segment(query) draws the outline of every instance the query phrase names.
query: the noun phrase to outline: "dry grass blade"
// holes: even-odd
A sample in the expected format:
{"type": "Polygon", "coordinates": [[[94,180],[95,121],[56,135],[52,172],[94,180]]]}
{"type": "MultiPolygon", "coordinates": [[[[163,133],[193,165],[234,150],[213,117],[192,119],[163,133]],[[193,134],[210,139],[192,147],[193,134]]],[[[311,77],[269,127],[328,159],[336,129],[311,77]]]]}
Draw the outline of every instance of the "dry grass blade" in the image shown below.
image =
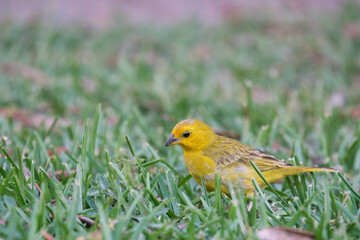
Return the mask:
{"type": "Polygon", "coordinates": [[[0,218],[0,224],[4,226],[6,225],[6,222],[0,218]]]}
{"type": "Polygon", "coordinates": [[[45,231],[42,231],[42,233],[43,237],[47,240],[55,240],[55,239],[52,235],[45,231]]]}
{"type": "Polygon", "coordinates": [[[311,232],[301,230],[292,228],[280,227],[267,227],[269,228],[264,228],[258,231],[257,233],[257,237],[262,240],[286,240],[290,239],[295,240],[310,240],[315,239],[315,235],[311,232]]]}
{"type": "MultiPolygon", "coordinates": [[[[79,215],[77,215],[78,219],[83,223],[84,223],[86,228],[91,228],[95,223],[95,221],[89,218],[79,215]]],[[[102,225],[98,224],[98,228],[101,228],[101,226],[102,225]]]]}
{"type": "MultiPolygon", "coordinates": [[[[55,176],[56,179],[58,180],[68,177],[70,174],[75,173],[76,173],[76,170],[72,170],[69,174],[69,172],[65,170],[59,170],[54,172],[55,176]]],[[[50,178],[52,177],[52,173],[50,171],[48,174],[50,178]]]]}

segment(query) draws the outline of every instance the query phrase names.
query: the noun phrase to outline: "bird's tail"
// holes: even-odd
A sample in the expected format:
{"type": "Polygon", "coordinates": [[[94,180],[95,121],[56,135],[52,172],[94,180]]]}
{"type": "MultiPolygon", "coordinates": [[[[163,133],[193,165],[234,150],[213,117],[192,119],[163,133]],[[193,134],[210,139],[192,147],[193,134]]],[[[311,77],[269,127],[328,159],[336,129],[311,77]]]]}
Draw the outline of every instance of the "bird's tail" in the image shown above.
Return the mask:
{"type": "Polygon", "coordinates": [[[331,168],[327,168],[313,167],[295,166],[292,166],[288,168],[284,172],[286,176],[293,175],[305,172],[339,172],[339,170],[331,168]]]}
{"type": "MultiPolygon", "coordinates": [[[[294,175],[296,175],[300,173],[311,172],[339,172],[339,170],[331,168],[322,168],[312,167],[296,166],[292,166],[291,165],[284,167],[270,170],[262,172],[262,173],[266,180],[270,183],[275,182],[287,176],[294,175]]],[[[256,174],[257,175],[252,175],[248,178],[243,179],[243,180],[242,184],[244,188],[245,194],[251,194],[251,193],[254,189],[252,185],[251,179],[254,178],[260,186],[264,186],[266,185],[264,181],[256,174]]]]}
{"type": "MultiPolygon", "coordinates": [[[[280,168],[262,172],[266,180],[270,182],[274,182],[287,176],[294,175],[296,175],[300,173],[311,172],[339,172],[339,170],[330,168],[318,168],[314,167],[294,166],[288,166],[286,167],[280,168]]],[[[260,186],[266,184],[262,182],[260,178],[255,180],[259,181],[261,182],[260,186]]]]}

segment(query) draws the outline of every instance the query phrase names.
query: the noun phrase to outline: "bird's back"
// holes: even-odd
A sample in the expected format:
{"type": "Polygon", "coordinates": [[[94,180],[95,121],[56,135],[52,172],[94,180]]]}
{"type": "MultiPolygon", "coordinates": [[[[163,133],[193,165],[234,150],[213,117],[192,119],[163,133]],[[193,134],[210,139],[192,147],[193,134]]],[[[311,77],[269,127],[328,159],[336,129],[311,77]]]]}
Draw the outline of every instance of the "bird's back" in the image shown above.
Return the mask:
{"type": "Polygon", "coordinates": [[[203,155],[207,158],[211,158],[216,164],[216,168],[215,173],[222,178],[221,190],[229,195],[228,182],[229,181],[234,185],[240,184],[243,188],[246,194],[250,194],[254,189],[252,179],[255,179],[260,186],[266,185],[253,168],[250,162],[251,161],[256,165],[268,182],[274,182],[285,177],[285,176],[294,175],[304,172],[317,172],[322,171],[335,172],[335,169],[306,167],[300,166],[294,166],[269,154],[251,147],[236,140],[221,136],[218,136],[216,141],[207,148],[203,150],[203,155]]]}

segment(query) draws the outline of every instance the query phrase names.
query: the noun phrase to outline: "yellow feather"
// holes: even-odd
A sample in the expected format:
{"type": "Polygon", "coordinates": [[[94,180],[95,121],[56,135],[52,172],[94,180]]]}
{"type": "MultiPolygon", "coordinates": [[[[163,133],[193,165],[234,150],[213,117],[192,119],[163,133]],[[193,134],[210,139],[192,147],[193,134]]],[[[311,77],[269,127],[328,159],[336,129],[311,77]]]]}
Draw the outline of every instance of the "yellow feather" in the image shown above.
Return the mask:
{"type": "Polygon", "coordinates": [[[295,166],[278,159],[275,157],[233,139],[217,135],[213,131],[210,127],[200,120],[194,119],[187,119],[178,123],[174,128],[166,142],[165,146],[180,145],[184,150],[184,156],[189,172],[198,183],[201,184],[201,176],[203,177],[205,185],[208,191],[214,191],[215,182],[215,174],[222,178],[221,189],[225,194],[229,195],[228,180],[234,185],[240,184],[243,188],[246,194],[252,194],[254,187],[252,183],[253,177],[261,187],[265,185],[250,163],[250,159],[255,164],[262,173],[266,180],[271,183],[290,175],[295,175],[304,172],[336,172],[336,169],[295,166]]]}

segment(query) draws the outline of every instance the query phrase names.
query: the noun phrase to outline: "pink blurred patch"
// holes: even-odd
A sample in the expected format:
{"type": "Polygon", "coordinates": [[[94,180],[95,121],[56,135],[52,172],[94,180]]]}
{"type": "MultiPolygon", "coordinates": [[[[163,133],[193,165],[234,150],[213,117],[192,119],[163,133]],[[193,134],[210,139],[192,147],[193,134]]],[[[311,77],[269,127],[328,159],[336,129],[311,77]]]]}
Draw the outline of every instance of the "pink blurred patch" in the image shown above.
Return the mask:
{"type": "Polygon", "coordinates": [[[155,0],[151,1],[141,0],[112,0],[90,1],[55,0],[51,1],[31,0],[18,0],[6,1],[0,1],[1,6],[0,11],[0,20],[8,19],[23,22],[29,21],[35,18],[39,18],[61,24],[67,24],[75,22],[88,26],[99,28],[106,27],[117,22],[113,20],[125,19],[137,23],[164,24],[166,25],[176,23],[190,19],[197,19],[205,25],[209,25],[218,24],[224,21],[238,19],[245,15],[265,14],[275,19],[284,15],[292,17],[293,13],[307,15],[308,13],[323,14],[330,11],[336,11],[345,0],[319,0],[315,1],[307,0],[274,0],[270,1],[262,0],[232,0],[212,1],[200,0],[196,1],[186,0],[181,1],[171,0],[155,0]]]}

